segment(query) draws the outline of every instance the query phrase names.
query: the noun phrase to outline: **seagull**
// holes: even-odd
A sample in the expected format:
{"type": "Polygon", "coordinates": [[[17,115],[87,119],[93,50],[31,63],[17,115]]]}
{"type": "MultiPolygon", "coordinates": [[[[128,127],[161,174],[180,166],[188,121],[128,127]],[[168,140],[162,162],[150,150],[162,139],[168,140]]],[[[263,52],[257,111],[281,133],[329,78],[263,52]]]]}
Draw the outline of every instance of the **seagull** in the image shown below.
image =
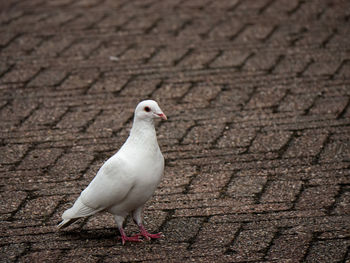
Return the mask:
{"type": "Polygon", "coordinates": [[[151,100],[140,101],[135,110],[133,124],[128,138],[116,154],[111,157],[104,163],[86,189],[82,191],[72,207],[65,211],[62,216],[63,221],[58,226],[59,230],[73,223],[80,218],[90,216],[102,211],[106,211],[112,214],[120,233],[123,246],[127,241],[134,242],[138,242],[143,241],[142,237],[148,240],[162,238],[162,233],[150,234],[145,228],[142,222],[142,214],[145,203],[154,193],[161,179],[164,169],[164,158],[160,150],[157,140],[154,124],[154,120],[160,118],[167,121],[166,116],[155,101],[151,100]],[[127,236],[123,228],[123,223],[126,217],[131,213],[134,221],[139,226],[140,234],[132,236],[127,236]]]}

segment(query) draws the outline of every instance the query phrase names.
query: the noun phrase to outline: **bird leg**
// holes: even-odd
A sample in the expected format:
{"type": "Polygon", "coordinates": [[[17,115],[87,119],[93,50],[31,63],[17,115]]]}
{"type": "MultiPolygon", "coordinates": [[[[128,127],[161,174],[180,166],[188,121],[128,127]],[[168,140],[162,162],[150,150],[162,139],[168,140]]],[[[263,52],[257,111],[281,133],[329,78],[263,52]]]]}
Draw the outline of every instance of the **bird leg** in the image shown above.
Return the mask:
{"type": "Polygon", "coordinates": [[[126,235],[123,228],[119,228],[119,233],[120,231],[122,241],[122,245],[124,245],[126,241],[133,242],[141,242],[144,240],[140,239],[140,236],[142,235],[138,234],[134,236],[129,236],[131,237],[126,236],[126,235]]]}
{"type": "Polygon", "coordinates": [[[161,232],[159,233],[154,234],[148,233],[144,226],[142,225],[144,224],[139,224],[140,234],[141,235],[146,239],[149,240],[153,239],[157,239],[163,237],[163,234],[161,232]]]}
{"type": "Polygon", "coordinates": [[[149,233],[145,228],[142,223],[142,212],[143,206],[140,207],[133,211],[133,219],[134,221],[138,226],[140,230],[140,234],[139,235],[144,237],[146,240],[157,239],[162,237],[163,235],[162,233],[158,233],[154,234],[149,233]]]}

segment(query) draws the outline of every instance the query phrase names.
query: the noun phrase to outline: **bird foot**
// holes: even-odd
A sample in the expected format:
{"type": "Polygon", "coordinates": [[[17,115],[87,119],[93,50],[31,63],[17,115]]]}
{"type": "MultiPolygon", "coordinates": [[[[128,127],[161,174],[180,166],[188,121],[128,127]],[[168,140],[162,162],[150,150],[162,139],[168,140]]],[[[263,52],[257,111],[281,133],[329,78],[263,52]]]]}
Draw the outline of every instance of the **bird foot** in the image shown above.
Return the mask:
{"type": "Polygon", "coordinates": [[[161,233],[151,234],[147,232],[146,233],[142,233],[142,235],[145,239],[149,240],[153,239],[157,239],[165,236],[160,232],[161,233]]]}
{"type": "Polygon", "coordinates": [[[122,244],[125,245],[126,242],[143,242],[143,239],[140,238],[142,237],[146,239],[146,240],[157,239],[165,236],[160,232],[161,233],[152,234],[148,232],[147,231],[142,224],[138,227],[140,228],[140,233],[133,236],[128,237],[122,228],[119,229],[121,236],[118,238],[122,240],[122,244]]]}
{"type": "Polygon", "coordinates": [[[142,238],[141,240],[140,237],[141,235],[139,234],[132,236],[129,237],[127,236],[126,235],[123,228],[119,228],[120,234],[121,236],[118,238],[122,240],[122,245],[125,245],[126,242],[143,242],[142,238]]]}
{"type": "Polygon", "coordinates": [[[140,237],[142,235],[138,234],[137,235],[131,236],[129,237],[125,235],[120,237],[119,237],[122,241],[122,245],[125,245],[126,242],[143,242],[142,238],[141,240],[140,237]]]}
{"type": "Polygon", "coordinates": [[[161,233],[162,232],[154,234],[148,233],[146,229],[145,229],[143,225],[140,225],[139,227],[140,229],[140,233],[141,231],[140,235],[142,235],[146,240],[157,239],[165,236],[161,233]]]}

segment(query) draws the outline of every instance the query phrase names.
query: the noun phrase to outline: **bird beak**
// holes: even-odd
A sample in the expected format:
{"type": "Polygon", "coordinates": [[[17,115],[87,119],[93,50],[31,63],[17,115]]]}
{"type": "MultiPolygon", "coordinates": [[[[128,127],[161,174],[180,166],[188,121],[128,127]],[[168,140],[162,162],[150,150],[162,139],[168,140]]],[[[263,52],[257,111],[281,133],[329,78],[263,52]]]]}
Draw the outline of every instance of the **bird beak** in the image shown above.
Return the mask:
{"type": "Polygon", "coordinates": [[[163,120],[167,120],[167,118],[165,114],[163,113],[157,113],[156,115],[163,119],[163,120]]]}

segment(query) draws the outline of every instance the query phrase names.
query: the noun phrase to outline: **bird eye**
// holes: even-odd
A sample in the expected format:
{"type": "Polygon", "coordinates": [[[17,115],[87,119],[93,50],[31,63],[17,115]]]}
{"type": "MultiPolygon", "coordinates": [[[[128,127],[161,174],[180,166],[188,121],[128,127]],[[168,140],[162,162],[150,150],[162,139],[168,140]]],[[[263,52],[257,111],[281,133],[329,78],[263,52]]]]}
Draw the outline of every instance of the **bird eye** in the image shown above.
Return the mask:
{"type": "Polygon", "coordinates": [[[147,112],[150,112],[152,110],[147,106],[143,109],[147,112]]]}

